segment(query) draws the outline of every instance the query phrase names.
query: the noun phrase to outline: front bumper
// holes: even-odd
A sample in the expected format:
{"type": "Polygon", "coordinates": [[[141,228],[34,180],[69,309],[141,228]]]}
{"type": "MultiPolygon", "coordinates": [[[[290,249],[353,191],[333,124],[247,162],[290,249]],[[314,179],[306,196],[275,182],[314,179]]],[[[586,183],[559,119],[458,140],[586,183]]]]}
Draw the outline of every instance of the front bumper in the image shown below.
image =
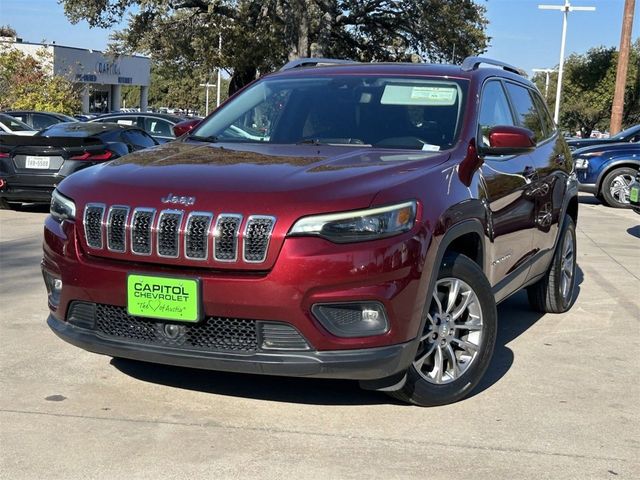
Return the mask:
{"type": "Polygon", "coordinates": [[[334,351],[262,352],[243,354],[222,352],[190,351],[163,346],[134,343],[105,338],[88,329],[81,328],[59,320],[51,314],[47,322],[50,328],[62,339],[71,344],[91,352],[117,357],[162,364],[211,370],[245,373],[303,377],[310,377],[361,380],[375,380],[389,377],[406,369],[413,359],[417,345],[414,341],[383,347],[334,351]]]}

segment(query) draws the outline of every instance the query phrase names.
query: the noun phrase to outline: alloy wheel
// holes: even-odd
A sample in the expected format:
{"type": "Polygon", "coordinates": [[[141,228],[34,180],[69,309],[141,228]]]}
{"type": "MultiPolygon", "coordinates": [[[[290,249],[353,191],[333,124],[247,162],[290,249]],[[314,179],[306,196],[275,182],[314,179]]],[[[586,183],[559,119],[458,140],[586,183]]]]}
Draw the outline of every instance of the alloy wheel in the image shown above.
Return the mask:
{"type": "Polygon", "coordinates": [[[562,296],[566,301],[572,293],[573,287],[573,279],[575,267],[574,241],[573,236],[569,234],[565,234],[562,250],[561,267],[561,292],[562,296]]]}
{"type": "Polygon", "coordinates": [[[417,355],[413,365],[417,372],[428,382],[438,384],[446,384],[454,381],[463,375],[479,354],[483,333],[483,321],[482,310],[477,295],[467,283],[457,278],[444,278],[437,281],[434,291],[424,330],[421,337],[417,355]]]}
{"type": "Polygon", "coordinates": [[[628,174],[621,174],[613,178],[610,185],[609,191],[612,197],[618,202],[622,204],[629,204],[630,186],[634,179],[632,175],[628,174]]]}

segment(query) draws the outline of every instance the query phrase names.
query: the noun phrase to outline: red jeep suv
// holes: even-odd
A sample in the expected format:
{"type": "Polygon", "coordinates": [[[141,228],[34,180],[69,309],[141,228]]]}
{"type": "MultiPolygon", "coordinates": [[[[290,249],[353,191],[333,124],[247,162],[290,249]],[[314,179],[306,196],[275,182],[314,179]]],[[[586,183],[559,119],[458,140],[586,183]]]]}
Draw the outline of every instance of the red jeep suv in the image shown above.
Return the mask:
{"type": "Polygon", "coordinates": [[[223,371],[360,380],[364,388],[381,390],[419,406],[451,403],[468,395],[485,373],[494,349],[497,326],[496,304],[525,287],[533,308],[543,312],[566,312],[573,300],[576,265],[577,188],[569,150],[551,119],[539,92],[514,66],[474,56],[460,66],[416,64],[362,64],[322,59],[297,60],[251,84],[177,141],[135,153],[84,170],[64,180],[55,191],[45,227],[43,270],[51,313],[47,324],[63,340],[92,352],[143,361],[223,371]]]}

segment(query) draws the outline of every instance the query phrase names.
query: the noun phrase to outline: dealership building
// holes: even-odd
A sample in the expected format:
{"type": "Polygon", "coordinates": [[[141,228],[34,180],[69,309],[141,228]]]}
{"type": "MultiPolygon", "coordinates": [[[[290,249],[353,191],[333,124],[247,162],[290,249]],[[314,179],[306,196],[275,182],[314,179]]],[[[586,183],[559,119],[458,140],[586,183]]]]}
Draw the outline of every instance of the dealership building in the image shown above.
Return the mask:
{"type": "Polygon", "coordinates": [[[24,42],[19,39],[12,39],[11,47],[31,56],[35,56],[42,51],[46,52],[50,70],[52,75],[64,76],[81,87],[82,103],[82,113],[91,113],[117,111],[126,106],[122,104],[122,86],[135,86],[140,88],[140,111],[146,111],[148,104],[148,91],[150,79],[150,58],[142,56],[132,55],[113,56],[99,51],[58,45],[54,43],[47,44],[24,42]]]}

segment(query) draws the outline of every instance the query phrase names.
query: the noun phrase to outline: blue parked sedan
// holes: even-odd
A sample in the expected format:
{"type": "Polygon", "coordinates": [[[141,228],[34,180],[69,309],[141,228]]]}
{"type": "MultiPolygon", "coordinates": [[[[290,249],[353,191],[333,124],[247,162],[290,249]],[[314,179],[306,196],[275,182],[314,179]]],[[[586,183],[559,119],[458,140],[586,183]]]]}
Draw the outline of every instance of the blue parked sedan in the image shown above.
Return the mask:
{"type": "Polygon", "coordinates": [[[594,194],[607,205],[617,208],[629,208],[629,187],[640,168],[640,144],[634,143],[616,143],[618,144],[599,145],[578,149],[573,152],[574,164],[580,190],[594,194]]]}

